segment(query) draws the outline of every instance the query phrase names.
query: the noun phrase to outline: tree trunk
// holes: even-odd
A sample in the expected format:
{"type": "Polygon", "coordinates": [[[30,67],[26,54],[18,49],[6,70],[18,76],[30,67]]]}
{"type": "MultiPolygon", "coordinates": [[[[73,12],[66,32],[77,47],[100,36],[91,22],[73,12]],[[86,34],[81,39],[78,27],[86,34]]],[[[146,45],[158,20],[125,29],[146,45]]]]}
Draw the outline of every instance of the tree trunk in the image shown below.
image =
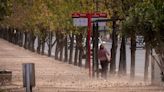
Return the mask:
{"type": "Polygon", "coordinates": [[[56,42],[57,40],[56,44],[55,53],[55,59],[59,60],[58,59],[59,47],[59,38],[56,37],[56,42]]]}
{"type": "MultiPolygon", "coordinates": [[[[10,42],[14,43],[14,32],[13,28],[11,28],[11,32],[12,36],[11,34],[12,41],[10,42]]],[[[10,39],[10,38],[9,37],[9,39],[10,39]]]]}
{"type": "Polygon", "coordinates": [[[76,42],[75,52],[74,63],[74,65],[77,65],[78,55],[78,47],[76,42]]]}
{"type": "Polygon", "coordinates": [[[42,49],[41,54],[44,55],[45,45],[45,41],[44,40],[46,39],[42,39],[41,46],[42,44],[42,49]]]}
{"type": "Polygon", "coordinates": [[[130,76],[131,80],[133,80],[135,76],[135,60],[136,46],[136,36],[134,32],[131,36],[131,67],[130,76]]]}
{"type": "Polygon", "coordinates": [[[61,46],[60,49],[60,59],[58,60],[62,61],[63,59],[63,51],[64,47],[63,49],[63,44],[59,45],[61,46]]]}
{"type": "Polygon", "coordinates": [[[39,37],[38,38],[38,44],[37,49],[37,53],[40,54],[41,45],[41,41],[39,37]]]}
{"type": "Polygon", "coordinates": [[[92,53],[94,54],[92,56],[93,56],[93,59],[92,59],[92,75],[94,77],[96,76],[98,78],[99,77],[99,73],[98,73],[99,72],[99,68],[98,68],[98,55],[97,55],[98,54],[98,35],[100,34],[98,33],[98,23],[95,23],[93,24],[93,32],[92,33],[93,33],[92,40],[93,43],[92,44],[93,44],[93,49],[92,49],[92,53]],[[97,76],[96,75],[97,75],[97,76]]]}
{"type": "MultiPolygon", "coordinates": [[[[58,60],[59,58],[58,59],[59,47],[59,39],[57,35],[56,36],[56,42],[55,55],[55,59],[58,60]]],[[[56,32],[56,34],[57,34],[57,33],[56,32]]]]}
{"type": "Polygon", "coordinates": [[[27,32],[24,32],[24,48],[27,49],[27,32]]]}
{"type": "MultiPolygon", "coordinates": [[[[86,45],[85,52],[86,50],[86,54],[85,59],[86,57],[85,64],[85,68],[88,68],[89,64],[88,66],[88,40],[86,40],[85,47],[86,45]]],[[[88,39],[88,35],[87,38],[85,39],[88,39]]]]}
{"type": "Polygon", "coordinates": [[[18,45],[18,30],[14,29],[13,28],[14,32],[14,44],[17,45],[18,45]]]}
{"type": "Polygon", "coordinates": [[[82,42],[83,42],[82,38],[83,38],[82,32],[78,37],[79,43],[78,50],[79,48],[79,59],[78,66],[82,67],[80,66],[82,66],[82,61],[83,49],[84,48],[82,42]]]}
{"type": "Polygon", "coordinates": [[[50,57],[51,56],[52,44],[52,33],[53,32],[49,31],[49,36],[48,49],[48,56],[50,57]]]}
{"type": "Polygon", "coordinates": [[[116,58],[117,48],[117,44],[118,40],[116,32],[116,21],[113,21],[113,26],[112,39],[112,43],[111,56],[112,60],[110,66],[110,72],[111,74],[115,74],[116,72],[116,58]]]}
{"type": "Polygon", "coordinates": [[[76,35],[76,41],[75,54],[74,61],[74,65],[77,65],[79,53],[79,50],[80,46],[79,48],[80,44],[80,37],[79,39],[80,35],[76,35]]]}
{"type": "Polygon", "coordinates": [[[155,62],[153,57],[152,50],[151,51],[151,84],[153,85],[155,82],[155,62]]]}
{"type": "Polygon", "coordinates": [[[16,39],[16,44],[19,45],[19,39],[20,33],[19,35],[19,30],[17,28],[16,39]]]}
{"type": "Polygon", "coordinates": [[[0,37],[1,39],[4,34],[3,30],[0,26],[0,32],[1,32],[0,37]]]}
{"type": "Polygon", "coordinates": [[[59,60],[57,59],[59,59],[58,54],[59,56],[60,44],[60,40],[61,36],[60,38],[60,32],[56,32],[56,42],[55,55],[55,59],[59,60]]]}
{"type": "Polygon", "coordinates": [[[23,35],[22,31],[18,32],[20,33],[19,38],[19,46],[22,47],[23,45],[23,35]]]}
{"type": "Polygon", "coordinates": [[[21,45],[21,39],[22,41],[21,35],[21,31],[19,29],[18,34],[18,41],[17,43],[20,47],[21,45]]]}
{"type": "Polygon", "coordinates": [[[35,52],[34,45],[36,37],[35,36],[33,32],[31,30],[28,35],[28,48],[30,51],[35,52]]]}
{"type": "Polygon", "coordinates": [[[23,32],[21,30],[20,35],[20,45],[22,48],[23,44],[23,32]]]}
{"type": "Polygon", "coordinates": [[[97,41],[96,37],[95,33],[96,34],[95,26],[96,27],[94,22],[93,26],[93,28],[92,35],[93,33],[92,38],[92,44],[91,42],[92,46],[92,77],[95,77],[96,73],[95,75],[96,67],[96,39],[97,41]]]}
{"type": "Polygon", "coordinates": [[[4,33],[2,28],[0,28],[0,33],[1,31],[0,38],[2,38],[2,36],[4,33]]]}
{"type": "MultiPolygon", "coordinates": [[[[13,28],[9,28],[11,29],[11,38],[12,38],[11,42],[14,43],[14,33],[13,28]]],[[[9,38],[10,40],[10,37],[9,38]]]]}
{"type": "Polygon", "coordinates": [[[63,60],[63,56],[64,44],[64,36],[65,35],[61,34],[60,43],[60,59],[58,60],[62,61],[63,60]]]}
{"type": "Polygon", "coordinates": [[[120,57],[119,68],[119,72],[118,70],[119,75],[126,75],[126,45],[125,36],[123,36],[122,39],[120,51],[120,57]]]}
{"type": "Polygon", "coordinates": [[[145,61],[144,74],[144,81],[147,81],[148,79],[148,73],[149,61],[150,49],[150,48],[147,43],[145,44],[146,50],[145,57],[145,61]]]}
{"type": "Polygon", "coordinates": [[[81,68],[82,64],[82,58],[83,52],[83,48],[80,48],[79,53],[79,61],[78,66],[80,66],[81,68]]]}
{"type": "Polygon", "coordinates": [[[70,53],[69,60],[69,64],[72,64],[73,60],[72,62],[73,54],[74,42],[74,35],[72,34],[73,35],[69,38],[71,39],[70,46],[70,53]]]}
{"type": "Polygon", "coordinates": [[[11,37],[8,38],[9,40],[11,38],[11,40],[12,38],[11,43],[14,43],[14,33],[12,28],[10,28],[11,33],[11,37]]]}
{"type": "Polygon", "coordinates": [[[62,61],[63,57],[63,53],[64,41],[64,36],[62,32],[61,31],[57,31],[59,32],[56,32],[56,40],[57,42],[56,46],[55,59],[58,59],[62,61]]]}
{"type": "Polygon", "coordinates": [[[67,62],[68,60],[68,43],[67,39],[68,40],[66,35],[65,40],[65,56],[64,61],[67,62]]]}
{"type": "Polygon", "coordinates": [[[12,42],[12,37],[13,33],[12,35],[12,29],[10,27],[5,33],[6,37],[4,38],[10,42],[12,42]]]}
{"type": "MultiPolygon", "coordinates": [[[[5,39],[6,39],[7,35],[6,36],[7,31],[9,36],[9,31],[8,33],[9,29],[5,28],[7,29],[3,29],[3,33],[2,38],[5,39]]],[[[9,40],[8,39],[8,41],[9,41],[9,40]]]]}
{"type": "Polygon", "coordinates": [[[31,41],[32,39],[31,44],[31,51],[34,52],[35,52],[35,40],[36,38],[34,34],[32,34],[32,37],[31,41]]]}
{"type": "Polygon", "coordinates": [[[32,33],[28,32],[27,37],[28,37],[27,42],[27,49],[30,50],[31,50],[31,37],[32,39],[31,34],[32,33]]]}

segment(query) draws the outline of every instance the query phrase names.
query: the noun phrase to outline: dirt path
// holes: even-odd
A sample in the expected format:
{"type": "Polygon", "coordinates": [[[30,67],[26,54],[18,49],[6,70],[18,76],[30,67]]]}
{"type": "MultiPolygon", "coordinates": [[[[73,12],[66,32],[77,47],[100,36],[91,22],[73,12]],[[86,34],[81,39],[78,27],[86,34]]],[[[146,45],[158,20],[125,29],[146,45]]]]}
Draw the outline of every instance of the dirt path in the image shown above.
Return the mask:
{"type": "MultiPolygon", "coordinates": [[[[122,78],[114,77],[110,77],[106,80],[99,78],[101,79],[90,79],[88,76],[88,70],[86,69],[77,67],[60,61],[54,60],[53,58],[49,58],[46,56],[39,55],[35,53],[33,53],[21,47],[12,44],[8,42],[1,39],[0,40],[0,70],[11,70],[13,75],[12,78],[12,83],[11,85],[0,87],[4,89],[11,88],[18,89],[22,92],[24,90],[22,87],[23,83],[22,82],[22,64],[25,63],[33,63],[35,64],[36,78],[36,87],[34,88],[35,92],[66,92],[64,91],[75,92],[80,91],[84,92],[88,91],[99,92],[109,92],[109,89],[114,91],[110,91],[111,92],[115,91],[116,92],[120,92],[120,91],[116,89],[121,88],[127,87],[125,88],[127,89],[131,88],[129,86],[135,87],[136,86],[142,86],[149,85],[149,82],[145,83],[141,81],[143,80],[139,78],[138,79],[132,82],[127,78],[129,77],[120,77],[122,78]]],[[[137,92],[135,91],[124,91],[127,92],[137,92]]],[[[156,91],[159,92],[164,92],[162,91],[156,91]]],[[[18,90],[14,92],[19,92],[18,90]]]]}

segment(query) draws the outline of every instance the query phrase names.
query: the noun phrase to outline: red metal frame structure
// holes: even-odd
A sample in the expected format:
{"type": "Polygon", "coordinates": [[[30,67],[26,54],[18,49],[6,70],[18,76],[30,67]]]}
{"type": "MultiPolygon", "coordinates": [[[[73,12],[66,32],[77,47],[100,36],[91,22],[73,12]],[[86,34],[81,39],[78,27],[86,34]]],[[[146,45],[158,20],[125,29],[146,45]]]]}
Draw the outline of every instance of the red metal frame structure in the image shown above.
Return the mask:
{"type": "Polygon", "coordinates": [[[72,18],[87,18],[88,20],[88,27],[87,36],[88,44],[87,42],[88,46],[87,44],[88,50],[88,57],[87,55],[88,59],[88,63],[89,73],[89,77],[93,77],[90,75],[92,75],[91,70],[92,72],[91,68],[92,70],[91,61],[91,45],[90,47],[91,41],[90,40],[92,29],[92,18],[107,18],[107,14],[105,13],[73,13],[72,16],[72,18]]]}

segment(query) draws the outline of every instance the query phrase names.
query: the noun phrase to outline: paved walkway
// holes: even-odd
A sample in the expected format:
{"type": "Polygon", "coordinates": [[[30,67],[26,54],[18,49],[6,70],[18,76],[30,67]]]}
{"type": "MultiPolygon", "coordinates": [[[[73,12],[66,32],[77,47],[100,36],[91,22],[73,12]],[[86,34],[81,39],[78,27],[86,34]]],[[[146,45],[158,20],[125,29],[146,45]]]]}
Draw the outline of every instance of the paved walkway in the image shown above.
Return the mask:
{"type": "Polygon", "coordinates": [[[39,55],[35,53],[33,53],[21,47],[12,44],[4,40],[0,39],[0,70],[8,70],[12,71],[12,83],[9,85],[0,87],[2,89],[14,88],[12,89],[16,91],[11,91],[14,92],[24,92],[24,88],[21,86],[23,85],[22,80],[22,64],[25,63],[33,63],[35,64],[36,78],[36,87],[34,88],[35,92],[67,92],[65,91],[74,92],[80,91],[85,92],[91,91],[96,92],[139,92],[143,90],[150,90],[147,92],[162,92],[164,91],[163,87],[145,86],[150,84],[149,83],[145,83],[140,80],[135,80],[137,81],[132,82],[127,78],[129,77],[122,77],[120,78],[116,77],[112,78],[108,78],[108,80],[100,79],[90,79],[88,76],[88,70],[86,69],[77,67],[60,61],[55,60],[46,56],[39,55]],[[151,91],[154,90],[156,91],[151,91]]]}
{"type": "Polygon", "coordinates": [[[86,79],[88,78],[87,71],[85,69],[73,66],[74,65],[67,64],[63,62],[55,60],[46,56],[36,54],[24,49],[24,48],[17,46],[0,39],[0,70],[11,70],[13,74],[12,79],[12,83],[18,85],[22,85],[22,64],[25,63],[33,63],[35,64],[36,78],[36,84],[37,86],[41,86],[54,85],[54,84],[60,86],[60,84],[61,83],[66,81],[69,82],[74,82],[70,80],[79,80],[79,78],[83,78],[80,80],[86,79]],[[59,80],[61,82],[58,84],[57,84],[59,80]]]}

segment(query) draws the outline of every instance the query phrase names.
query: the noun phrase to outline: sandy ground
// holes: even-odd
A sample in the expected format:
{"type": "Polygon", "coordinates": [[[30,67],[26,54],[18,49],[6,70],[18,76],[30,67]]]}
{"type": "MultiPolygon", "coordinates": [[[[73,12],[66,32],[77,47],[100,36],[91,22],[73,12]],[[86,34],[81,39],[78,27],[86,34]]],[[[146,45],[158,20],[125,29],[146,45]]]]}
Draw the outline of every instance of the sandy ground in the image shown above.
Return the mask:
{"type": "Polygon", "coordinates": [[[142,79],[141,77],[136,77],[136,78],[133,82],[129,80],[129,76],[123,77],[119,77],[113,76],[115,77],[110,77],[106,80],[100,78],[96,79],[92,78],[89,78],[88,73],[88,69],[80,68],[76,66],[72,65],[59,61],[53,59],[46,56],[36,54],[24,49],[24,48],[19,47],[1,39],[0,40],[0,70],[8,70],[12,71],[12,82],[11,84],[7,84],[7,86],[1,86],[0,88],[3,89],[10,89],[14,90],[9,92],[24,92],[23,84],[22,80],[22,64],[25,63],[34,63],[35,65],[36,82],[36,86],[33,90],[35,91],[33,92],[89,92],[87,91],[96,92],[164,92],[164,88],[163,87],[155,86],[150,86],[149,87],[150,83],[149,81],[145,83],[142,79]]]}

